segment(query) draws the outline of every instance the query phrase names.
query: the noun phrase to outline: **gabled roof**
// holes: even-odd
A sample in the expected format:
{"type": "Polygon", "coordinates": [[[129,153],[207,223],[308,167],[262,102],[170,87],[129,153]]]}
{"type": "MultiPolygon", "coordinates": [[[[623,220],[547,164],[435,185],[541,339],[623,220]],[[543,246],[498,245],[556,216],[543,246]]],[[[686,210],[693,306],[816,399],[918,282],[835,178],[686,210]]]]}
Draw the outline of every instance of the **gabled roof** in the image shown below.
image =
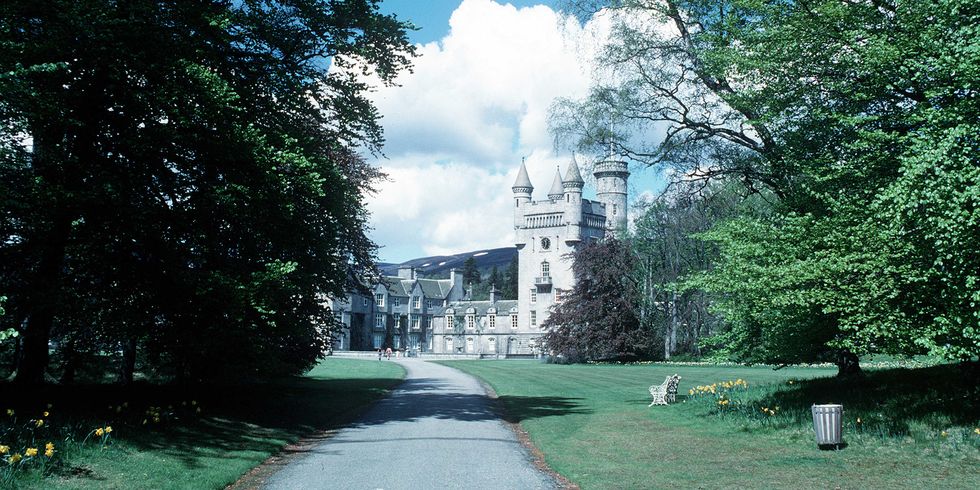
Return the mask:
{"type": "Polygon", "coordinates": [[[423,279],[418,279],[417,281],[421,288],[425,297],[430,298],[445,298],[448,293],[451,284],[449,280],[423,279]],[[450,283],[448,288],[444,287],[443,283],[450,283]]]}
{"type": "Polygon", "coordinates": [[[410,296],[411,292],[410,288],[413,281],[404,279],[397,276],[385,276],[382,281],[387,288],[389,293],[398,296],[410,296]]]}
{"type": "Polygon", "coordinates": [[[468,310],[473,307],[476,316],[485,316],[488,310],[492,307],[496,308],[496,315],[509,315],[511,309],[517,306],[517,300],[499,300],[494,303],[487,301],[460,301],[451,303],[446,307],[436,309],[433,313],[438,316],[445,314],[448,309],[453,309],[455,315],[466,315],[468,310]]]}

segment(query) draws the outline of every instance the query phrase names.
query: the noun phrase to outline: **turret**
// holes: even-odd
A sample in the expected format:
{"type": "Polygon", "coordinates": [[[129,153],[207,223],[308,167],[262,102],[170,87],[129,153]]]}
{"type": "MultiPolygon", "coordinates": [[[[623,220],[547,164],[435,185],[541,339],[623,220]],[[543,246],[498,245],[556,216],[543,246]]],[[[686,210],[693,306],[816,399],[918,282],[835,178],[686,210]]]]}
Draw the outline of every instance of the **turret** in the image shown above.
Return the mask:
{"type": "Polygon", "coordinates": [[[531,201],[531,195],[533,191],[533,186],[530,182],[526,168],[525,163],[522,161],[517,178],[512,188],[515,200],[514,223],[515,228],[522,227],[524,220],[523,209],[523,205],[531,201]]]}
{"type": "Polygon", "coordinates": [[[555,177],[551,188],[548,195],[548,198],[553,201],[557,201],[564,198],[564,187],[560,172],[560,169],[556,169],[555,177]]]}
{"type": "Polygon", "coordinates": [[[566,242],[573,243],[581,241],[582,205],[582,191],[584,182],[574,157],[573,158],[567,170],[563,183],[565,197],[565,204],[564,219],[568,226],[568,232],[566,238],[566,242]]]}
{"type": "Polygon", "coordinates": [[[625,228],[627,223],[627,181],[630,174],[626,163],[613,154],[596,164],[594,174],[596,181],[596,190],[597,200],[605,204],[606,226],[607,232],[616,232],[625,228]]]}

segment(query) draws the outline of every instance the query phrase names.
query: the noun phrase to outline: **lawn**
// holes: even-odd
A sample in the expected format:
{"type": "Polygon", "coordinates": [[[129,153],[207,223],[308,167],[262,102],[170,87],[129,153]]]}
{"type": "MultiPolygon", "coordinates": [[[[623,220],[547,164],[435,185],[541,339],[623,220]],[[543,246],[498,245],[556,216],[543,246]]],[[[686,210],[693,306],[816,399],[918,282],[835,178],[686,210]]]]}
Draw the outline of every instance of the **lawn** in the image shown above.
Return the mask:
{"type": "Polygon", "coordinates": [[[896,369],[870,372],[865,379],[842,381],[833,377],[835,370],[812,368],[785,368],[667,365],[557,365],[526,361],[488,362],[445,362],[485,380],[496,390],[509,420],[520,423],[553,469],[584,488],[980,488],[980,436],[975,433],[980,412],[976,367],[942,366],[912,370],[896,369]],[[820,451],[814,443],[809,408],[812,403],[843,403],[846,447],[839,451],[820,451]],[[682,376],[677,404],[648,408],[647,387],[674,373],[682,376]],[[690,388],[716,383],[717,394],[688,396],[690,388]],[[717,382],[744,379],[749,388],[724,390],[717,382]],[[730,405],[718,405],[718,394],[726,390],[730,405]],[[761,410],[779,408],[775,417],[761,410]]]}
{"type": "MultiPolygon", "coordinates": [[[[129,389],[105,385],[69,388],[51,386],[29,393],[12,386],[0,384],[0,409],[12,409],[22,423],[49,409],[50,415],[38,432],[36,446],[52,440],[65,461],[43,480],[35,470],[6,483],[20,487],[126,489],[152,488],[187,489],[223,488],[289,443],[321,431],[335,428],[352,419],[404,378],[404,370],[395,363],[329,358],[304,376],[266,383],[234,386],[189,387],[137,385],[129,389]],[[80,441],[96,427],[112,426],[105,450],[94,435],[84,444],[80,441]]],[[[9,416],[0,428],[7,430],[13,421],[9,416]]]]}

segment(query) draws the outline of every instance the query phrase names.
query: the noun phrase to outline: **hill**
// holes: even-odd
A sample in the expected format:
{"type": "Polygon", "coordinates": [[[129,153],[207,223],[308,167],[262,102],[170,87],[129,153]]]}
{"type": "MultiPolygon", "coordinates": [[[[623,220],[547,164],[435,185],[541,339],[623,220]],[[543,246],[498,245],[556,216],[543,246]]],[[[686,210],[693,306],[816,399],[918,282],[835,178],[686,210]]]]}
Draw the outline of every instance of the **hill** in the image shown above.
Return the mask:
{"type": "Polygon", "coordinates": [[[384,273],[390,275],[396,275],[398,267],[409,266],[415,267],[419,275],[432,278],[447,278],[451,269],[455,268],[462,269],[466,260],[471,257],[475,259],[477,267],[483,276],[487,276],[495,265],[502,274],[517,255],[516,247],[499,248],[473,251],[450,255],[425,257],[409,260],[398,264],[382,263],[378,265],[384,273]]]}

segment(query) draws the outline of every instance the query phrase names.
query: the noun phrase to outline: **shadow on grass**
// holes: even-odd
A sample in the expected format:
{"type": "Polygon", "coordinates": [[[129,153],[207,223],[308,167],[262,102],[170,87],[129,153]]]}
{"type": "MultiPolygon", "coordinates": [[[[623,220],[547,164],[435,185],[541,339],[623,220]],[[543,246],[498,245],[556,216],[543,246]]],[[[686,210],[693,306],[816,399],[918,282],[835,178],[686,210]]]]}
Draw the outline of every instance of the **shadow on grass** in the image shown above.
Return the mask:
{"type": "MultiPolygon", "coordinates": [[[[93,429],[107,424],[113,426],[112,438],[137,451],[149,451],[168,455],[190,470],[214,465],[213,458],[255,460],[254,452],[275,453],[286,443],[323,431],[348,426],[367,426],[432,417],[449,420],[472,421],[505,419],[514,422],[535,418],[588,412],[573,398],[502,396],[495,403],[483,395],[454,393],[438,379],[359,379],[290,378],[267,383],[244,385],[172,386],[139,384],[126,388],[108,385],[72,386],[49,386],[28,390],[0,383],[0,400],[19,414],[40,413],[48,403],[53,404],[50,427],[75,427],[76,438],[81,439],[93,429]],[[401,382],[400,389],[365,413],[366,407],[401,382]],[[158,424],[146,411],[148,407],[157,407],[164,414],[158,424]],[[125,402],[129,407],[115,411],[125,402]]],[[[65,467],[64,474],[94,480],[100,478],[83,467],[65,467]]]]}
{"type": "Polygon", "coordinates": [[[870,371],[863,376],[844,378],[822,378],[798,381],[794,386],[783,386],[758,401],[764,406],[781,406],[785,414],[795,413],[800,423],[809,423],[811,404],[843,404],[846,420],[862,419],[862,430],[889,436],[904,436],[909,434],[911,425],[922,424],[938,429],[953,425],[975,427],[980,418],[980,366],[976,362],[911,369],[904,368],[870,371]]]}

